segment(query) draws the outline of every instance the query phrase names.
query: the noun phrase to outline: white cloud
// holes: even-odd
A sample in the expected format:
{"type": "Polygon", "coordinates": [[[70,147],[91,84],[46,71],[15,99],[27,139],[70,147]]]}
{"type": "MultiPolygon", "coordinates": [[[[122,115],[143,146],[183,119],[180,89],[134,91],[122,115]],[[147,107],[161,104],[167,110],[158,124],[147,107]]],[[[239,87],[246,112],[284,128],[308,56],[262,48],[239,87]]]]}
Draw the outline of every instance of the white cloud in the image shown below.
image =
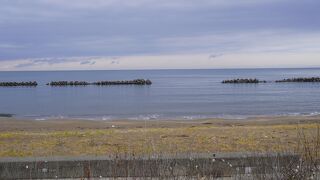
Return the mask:
{"type": "Polygon", "coordinates": [[[273,53],[235,53],[225,54],[222,56],[217,56],[214,61],[208,57],[212,54],[203,53],[197,54],[182,54],[160,55],[125,56],[116,58],[110,57],[80,57],[66,58],[56,63],[51,63],[46,61],[42,61],[38,59],[29,59],[10,61],[0,61],[0,71],[21,70],[107,70],[130,69],[184,69],[233,68],[264,68],[287,67],[320,67],[320,53],[303,53],[281,52],[275,52],[273,53]]]}

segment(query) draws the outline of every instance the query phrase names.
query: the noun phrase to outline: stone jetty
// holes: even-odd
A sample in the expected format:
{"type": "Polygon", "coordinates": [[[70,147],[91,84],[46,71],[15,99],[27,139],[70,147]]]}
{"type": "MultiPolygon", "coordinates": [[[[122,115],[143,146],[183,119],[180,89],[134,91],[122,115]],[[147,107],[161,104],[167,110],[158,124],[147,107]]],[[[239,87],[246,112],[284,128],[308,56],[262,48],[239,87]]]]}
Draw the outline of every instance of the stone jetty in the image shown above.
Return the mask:
{"type": "Polygon", "coordinates": [[[145,80],[146,79],[136,79],[134,80],[114,81],[99,81],[91,83],[90,82],[82,81],[53,81],[47,84],[47,85],[54,86],[80,86],[95,85],[99,86],[116,85],[151,85],[152,83],[149,79],[145,80]]]}
{"type": "Polygon", "coordinates": [[[53,81],[49,83],[46,85],[55,86],[84,86],[89,85],[91,84],[85,81],[53,81]]]}
{"type": "Polygon", "coordinates": [[[279,80],[275,81],[276,83],[291,82],[312,82],[310,83],[316,82],[320,82],[320,77],[315,77],[305,78],[299,77],[301,78],[292,78],[279,80]]]}
{"type": "Polygon", "coordinates": [[[0,86],[3,87],[17,87],[21,86],[28,87],[34,87],[38,85],[39,84],[35,81],[31,81],[29,82],[0,82],[0,86]]]}
{"type": "Polygon", "coordinates": [[[94,82],[93,85],[103,86],[106,85],[151,85],[152,83],[149,79],[145,80],[146,79],[137,79],[133,80],[119,81],[102,81],[94,82]]]}
{"type": "Polygon", "coordinates": [[[5,117],[10,118],[8,117],[13,117],[13,114],[0,113],[0,117],[5,117]]]}
{"type": "Polygon", "coordinates": [[[225,80],[221,82],[224,84],[246,84],[253,83],[251,84],[260,83],[265,83],[268,81],[261,81],[257,79],[234,79],[230,80],[225,80]]]}

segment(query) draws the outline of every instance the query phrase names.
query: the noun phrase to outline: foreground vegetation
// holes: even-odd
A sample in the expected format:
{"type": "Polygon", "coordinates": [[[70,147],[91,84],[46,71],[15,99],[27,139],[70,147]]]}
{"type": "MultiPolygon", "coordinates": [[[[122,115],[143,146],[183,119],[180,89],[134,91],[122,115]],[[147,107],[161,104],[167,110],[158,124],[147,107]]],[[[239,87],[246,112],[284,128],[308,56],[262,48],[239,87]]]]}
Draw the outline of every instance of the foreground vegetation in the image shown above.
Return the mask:
{"type": "Polygon", "coordinates": [[[303,124],[271,125],[247,125],[217,126],[211,123],[200,126],[163,128],[163,127],[147,127],[118,128],[115,126],[105,129],[92,129],[61,131],[51,131],[47,132],[39,131],[18,131],[0,132],[0,157],[15,157],[38,156],[63,156],[94,155],[131,154],[143,154],[166,153],[172,154],[181,153],[229,152],[280,152],[297,150],[301,144],[301,135],[299,138],[299,132],[303,129],[303,137],[306,142],[312,142],[314,137],[318,132],[318,123],[303,124]]]}
{"type": "Polygon", "coordinates": [[[143,179],[152,177],[160,179],[213,179],[219,177],[225,177],[239,179],[320,179],[320,128],[318,118],[307,118],[292,120],[288,117],[281,120],[277,119],[272,121],[257,119],[250,121],[226,121],[212,120],[184,122],[141,121],[133,122],[119,122],[115,121],[99,122],[77,121],[32,121],[28,122],[11,120],[1,121],[0,134],[0,157],[50,156],[61,156],[106,155],[111,159],[104,161],[89,160],[83,161],[79,160],[59,161],[53,157],[52,161],[30,161],[27,165],[23,162],[15,161],[7,164],[4,160],[0,166],[0,176],[4,178],[54,178],[67,177],[92,178],[111,177],[134,178],[143,179]],[[251,152],[252,158],[243,156],[237,159],[226,156],[222,158],[214,155],[217,152],[251,152]],[[54,169],[65,168],[67,163],[69,168],[63,175],[54,169]],[[206,153],[206,159],[201,156],[197,157],[197,153],[206,153]],[[172,158],[166,158],[168,154],[172,158]]]}

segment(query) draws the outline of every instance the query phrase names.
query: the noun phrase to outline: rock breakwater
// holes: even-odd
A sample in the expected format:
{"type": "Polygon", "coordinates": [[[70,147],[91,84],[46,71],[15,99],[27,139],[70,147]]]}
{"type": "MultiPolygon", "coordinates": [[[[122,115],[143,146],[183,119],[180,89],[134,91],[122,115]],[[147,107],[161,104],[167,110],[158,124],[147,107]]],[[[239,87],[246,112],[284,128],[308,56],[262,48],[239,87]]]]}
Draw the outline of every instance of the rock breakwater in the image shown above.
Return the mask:
{"type": "Polygon", "coordinates": [[[146,79],[136,79],[134,80],[118,81],[102,81],[94,82],[93,85],[97,85],[101,86],[106,85],[151,85],[152,83],[149,79],[145,80],[146,79]]]}
{"type": "Polygon", "coordinates": [[[250,84],[261,83],[265,83],[268,81],[263,81],[256,79],[234,79],[230,80],[225,80],[221,82],[224,84],[250,84]]]}
{"type": "Polygon", "coordinates": [[[145,80],[146,79],[134,79],[136,80],[131,80],[113,81],[99,81],[91,83],[90,82],[82,81],[53,81],[49,83],[47,83],[47,85],[54,86],[81,86],[94,85],[99,86],[116,85],[151,85],[152,83],[149,79],[145,80]]]}
{"type": "Polygon", "coordinates": [[[53,81],[49,83],[46,85],[55,86],[85,86],[91,84],[85,81],[53,81]]]}
{"type": "Polygon", "coordinates": [[[39,84],[35,81],[31,81],[29,82],[0,82],[0,86],[3,87],[17,87],[21,86],[28,87],[34,87],[38,85],[39,84]]]}
{"type": "Polygon", "coordinates": [[[300,77],[298,78],[291,78],[279,80],[275,81],[275,82],[279,83],[288,82],[320,82],[320,77],[316,77],[304,78],[300,77]]]}

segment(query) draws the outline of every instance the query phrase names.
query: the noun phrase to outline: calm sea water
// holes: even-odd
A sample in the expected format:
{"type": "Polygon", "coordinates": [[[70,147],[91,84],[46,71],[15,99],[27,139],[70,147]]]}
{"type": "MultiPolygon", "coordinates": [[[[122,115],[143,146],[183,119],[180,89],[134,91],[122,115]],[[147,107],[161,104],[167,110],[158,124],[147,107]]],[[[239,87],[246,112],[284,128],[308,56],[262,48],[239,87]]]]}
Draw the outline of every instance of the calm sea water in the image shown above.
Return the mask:
{"type": "Polygon", "coordinates": [[[70,118],[101,119],[105,120],[112,119],[188,119],[214,117],[231,118],[243,118],[252,116],[277,115],[317,115],[320,111],[320,83],[290,83],[242,84],[221,84],[221,80],[236,78],[257,78],[270,81],[283,78],[300,77],[320,76],[320,69],[233,69],[231,70],[160,70],[114,71],[70,71],[48,72],[0,72],[0,81],[36,81],[40,84],[37,88],[17,87],[0,87],[0,113],[6,113],[21,117],[38,119],[55,118],[70,118]],[[154,83],[150,86],[111,86],[99,87],[95,86],[79,87],[52,87],[44,85],[53,80],[83,80],[87,81],[110,80],[129,80],[137,78],[150,78],[154,83]]]}

